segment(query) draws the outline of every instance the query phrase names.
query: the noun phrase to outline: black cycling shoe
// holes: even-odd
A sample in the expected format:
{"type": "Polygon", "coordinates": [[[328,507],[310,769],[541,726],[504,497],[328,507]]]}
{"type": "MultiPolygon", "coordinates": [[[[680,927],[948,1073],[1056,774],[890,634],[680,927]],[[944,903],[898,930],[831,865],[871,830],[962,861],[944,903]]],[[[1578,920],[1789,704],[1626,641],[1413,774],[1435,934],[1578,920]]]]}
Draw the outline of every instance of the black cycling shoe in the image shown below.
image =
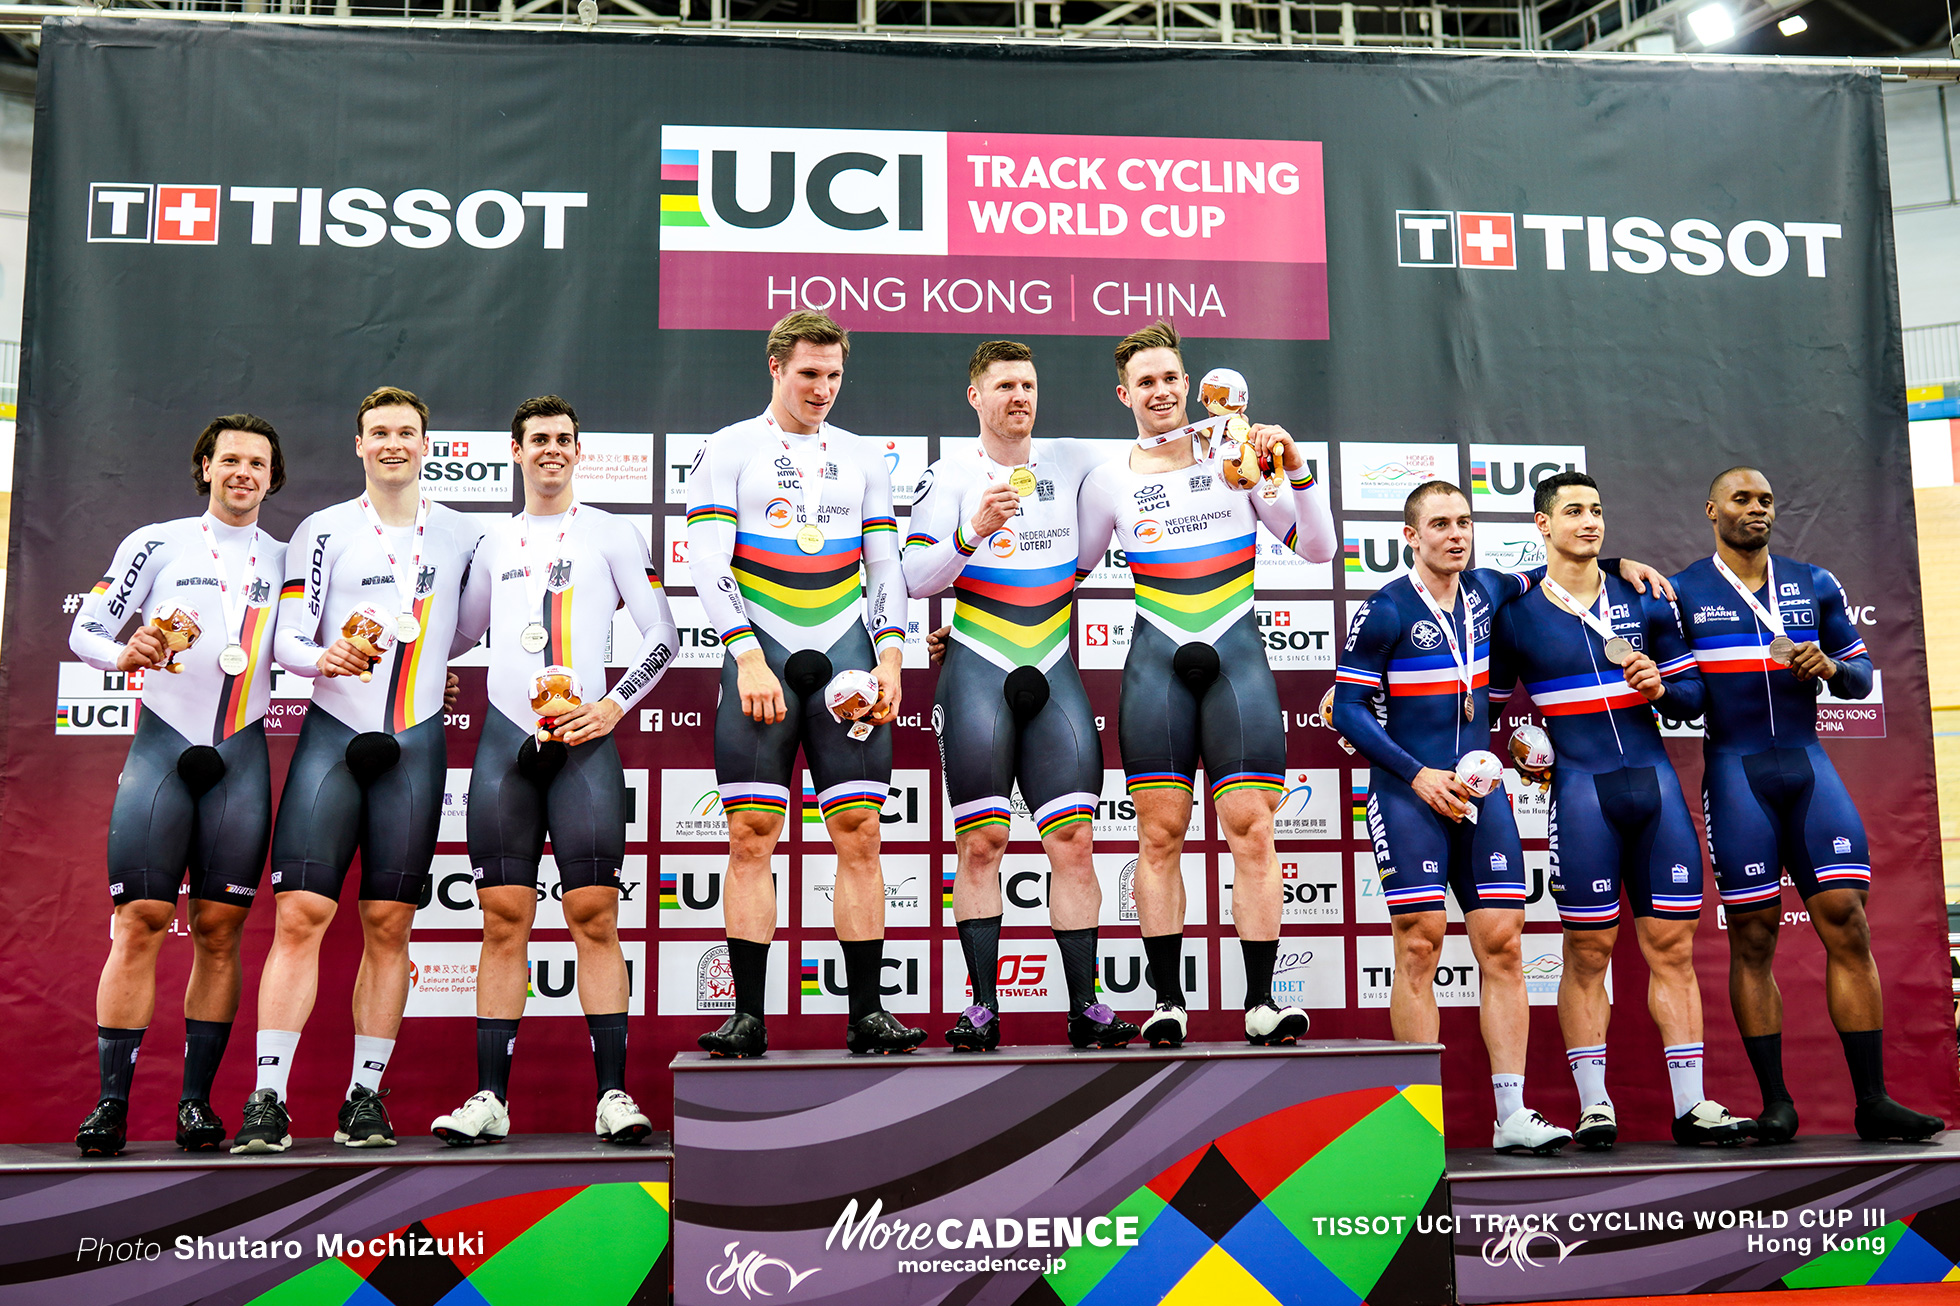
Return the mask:
{"type": "Polygon", "coordinates": [[[1772,1102],[1766,1102],[1756,1118],[1753,1136],[1757,1142],[1765,1144],[1777,1144],[1791,1142],[1797,1134],[1799,1126],[1798,1114],[1793,1103],[1786,1099],[1772,1102]]]}
{"type": "Polygon", "coordinates": [[[766,1027],[762,1018],[743,1012],[737,1012],[726,1020],[717,1030],[699,1035],[696,1042],[713,1057],[740,1059],[759,1057],[766,1053],[768,1044],[766,1027]]]}
{"type": "Polygon", "coordinates": [[[187,1099],[180,1101],[177,1120],[176,1144],[183,1151],[205,1151],[216,1150],[222,1146],[226,1137],[225,1126],[208,1101],[203,1099],[187,1099]]]}
{"type": "Polygon", "coordinates": [[[955,1052],[993,1051],[998,1046],[1000,1039],[1000,1025],[997,1013],[987,1006],[976,1004],[965,1009],[952,1029],[945,1032],[945,1038],[955,1052]]]}
{"type": "Polygon", "coordinates": [[[105,1097],[100,1100],[78,1129],[75,1142],[83,1156],[118,1156],[125,1150],[127,1139],[127,1101],[105,1097]]]}
{"type": "Polygon", "coordinates": [[[853,1055],[908,1053],[924,1042],[927,1036],[924,1030],[904,1026],[889,1013],[881,1009],[849,1023],[845,1047],[853,1055]]]}
{"type": "Polygon", "coordinates": [[[1079,1050],[1094,1047],[1106,1049],[1121,1048],[1140,1036],[1139,1026],[1121,1019],[1107,1004],[1096,1003],[1069,1017],[1067,1029],[1070,1044],[1079,1050]]]}
{"type": "Polygon", "coordinates": [[[340,1110],[334,1141],[350,1147],[392,1147],[398,1143],[382,1099],[389,1090],[375,1091],[357,1083],[340,1110]]]}
{"type": "Polygon", "coordinates": [[[1855,1127],[1860,1138],[1869,1141],[1922,1141],[1944,1130],[1944,1119],[1915,1111],[1884,1095],[1856,1104],[1854,1116],[1855,1127]]]}
{"type": "Polygon", "coordinates": [[[231,1154],[281,1153],[291,1147],[290,1116],[274,1090],[267,1088],[254,1091],[244,1105],[240,1129],[233,1139],[231,1154]]]}

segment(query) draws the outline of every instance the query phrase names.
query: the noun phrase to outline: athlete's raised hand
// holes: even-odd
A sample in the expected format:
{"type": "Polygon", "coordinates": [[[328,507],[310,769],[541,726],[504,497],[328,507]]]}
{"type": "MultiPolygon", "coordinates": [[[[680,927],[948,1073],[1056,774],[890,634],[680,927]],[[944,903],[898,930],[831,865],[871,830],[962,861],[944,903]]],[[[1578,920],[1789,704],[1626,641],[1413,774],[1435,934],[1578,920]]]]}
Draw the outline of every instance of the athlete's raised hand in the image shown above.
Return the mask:
{"type": "Polygon", "coordinates": [[[1461,821],[1468,809],[1473,795],[1455,774],[1434,768],[1422,768],[1411,782],[1411,787],[1433,810],[1453,821],[1461,821]]]}
{"type": "Polygon", "coordinates": [[[1250,438],[1259,456],[1276,467],[1282,467],[1289,471],[1299,471],[1305,464],[1305,458],[1296,441],[1283,427],[1271,424],[1253,424],[1250,430],[1250,438]]]}
{"type": "Polygon", "coordinates": [[[152,625],[145,624],[137,629],[117,657],[116,665],[119,670],[127,672],[164,666],[168,658],[169,650],[160,630],[152,625]]]}
{"type": "Polygon", "coordinates": [[[880,685],[879,699],[864,719],[874,725],[885,724],[896,716],[901,699],[900,674],[903,652],[897,648],[889,648],[880,656],[878,665],[872,670],[880,685]]]}
{"type": "Polygon", "coordinates": [[[1822,652],[1821,647],[1815,642],[1796,643],[1791,657],[1790,670],[1800,681],[1825,680],[1836,674],[1837,668],[1835,662],[1822,652]]]}
{"type": "Polygon", "coordinates": [[[1019,512],[1020,495],[1005,483],[991,485],[982,495],[969,523],[974,542],[985,540],[1019,512]]]}
{"type": "Polygon", "coordinates": [[[585,702],[576,708],[553,719],[551,723],[554,736],[571,747],[599,739],[611,733],[625,712],[618,702],[609,696],[585,702]]]}
{"type": "Polygon", "coordinates": [[[335,640],[322,654],[317,664],[322,674],[330,678],[336,676],[359,676],[371,671],[373,660],[362,648],[343,636],[335,640]]]}
{"type": "Polygon", "coordinates": [[[1619,575],[1639,592],[1645,594],[1649,592],[1649,586],[1662,597],[1673,603],[1677,597],[1669,579],[1657,570],[1646,564],[1624,558],[1620,560],[1619,575]]]}
{"type": "Polygon", "coordinates": [[[743,713],[760,724],[771,725],[784,721],[788,712],[780,681],[768,667],[765,656],[760,649],[751,649],[737,657],[737,678],[743,713]]]}
{"type": "Polygon", "coordinates": [[[1654,660],[1643,653],[1636,652],[1621,666],[1625,682],[1650,702],[1658,701],[1666,692],[1664,681],[1654,660]]]}

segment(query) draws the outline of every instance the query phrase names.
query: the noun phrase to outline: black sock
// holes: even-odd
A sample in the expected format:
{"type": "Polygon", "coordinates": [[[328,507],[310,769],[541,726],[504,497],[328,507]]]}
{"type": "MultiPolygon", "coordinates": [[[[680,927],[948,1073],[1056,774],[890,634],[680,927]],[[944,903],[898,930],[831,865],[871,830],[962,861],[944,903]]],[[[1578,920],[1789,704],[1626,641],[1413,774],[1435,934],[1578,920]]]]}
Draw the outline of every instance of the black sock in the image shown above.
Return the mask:
{"type": "Polygon", "coordinates": [[[227,1046],[232,1027],[231,1021],[213,1022],[187,1018],[182,1100],[210,1100],[214,1079],[227,1046]]]}
{"type": "Polygon", "coordinates": [[[1783,1079],[1781,1033],[1767,1035],[1742,1037],[1742,1043],[1759,1083],[1762,1100],[1765,1106],[1778,1102],[1793,1102],[1783,1079]]]}
{"type": "Polygon", "coordinates": [[[769,944],[729,937],[727,943],[735,992],[735,1011],[763,1019],[769,944]]]}
{"type": "Polygon", "coordinates": [[[476,1053],[479,1078],[478,1091],[492,1091],[501,1101],[508,1102],[508,1089],[515,1042],[520,1022],[516,1019],[496,1019],[478,1017],[476,1023],[476,1053]]]}
{"type": "Polygon", "coordinates": [[[1276,960],[1278,940],[1260,941],[1241,939],[1246,988],[1244,1009],[1249,1009],[1271,999],[1271,982],[1276,960]]]}
{"type": "Polygon", "coordinates": [[[626,1012],[587,1015],[586,1019],[591,1037],[598,1083],[598,1095],[602,1096],[610,1090],[625,1090],[625,1070],[628,1034],[628,1016],[626,1012]]]}
{"type": "Polygon", "coordinates": [[[1863,1031],[1839,1032],[1854,1089],[1855,1100],[1861,1104],[1886,1094],[1882,1043],[1883,1033],[1882,1028],[1863,1031]]]}
{"type": "Polygon", "coordinates": [[[973,1004],[997,1011],[998,954],[1002,915],[958,921],[957,927],[970,978],[973,1004]]]}
{"type": "Polygon", "coordinates": [[[128,1101],[136,1058],[145,1030],[113,1028],[98,1025],[98,1050],[100,1074],[100,1097],[128,1101]]]}
{"type": "Polygon", "coordinates": [[[1074,930],[1052,930],[1061,954],[1064,975],[1069,994],[1070,1015],[1075,1016],[1097,1001],[1096,976],[1098,931],[1096,927],[1074,930]]]}
{"type": "Polygon", "coordinates": [[[881,996],[884,940],[840,941],[845,964],[849,1002],[850,1020],[855,1021],[880,1010],[882,1006],[881,996]]]}
{"type": "Polygon", "coordinates": [[[1183,934],[1179,933],[1143,937],[1142,941],[1157,1004],[1184,1007],[1186,1000],[1181,981],[1183,934]]]}

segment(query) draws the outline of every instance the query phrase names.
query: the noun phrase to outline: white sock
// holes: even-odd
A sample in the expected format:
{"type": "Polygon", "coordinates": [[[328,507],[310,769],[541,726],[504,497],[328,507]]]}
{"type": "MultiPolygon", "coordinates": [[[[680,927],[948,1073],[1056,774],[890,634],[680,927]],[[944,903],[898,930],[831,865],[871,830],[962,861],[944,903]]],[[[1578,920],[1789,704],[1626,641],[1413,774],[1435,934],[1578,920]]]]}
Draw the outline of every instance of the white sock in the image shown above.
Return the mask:
{"type": "Polygon", "coordinates": [[[1606,1060],[1605,1044],[1587,1047],[1568,1048],[1567,1055],[1578,1091],[1581,1107],[1598,1104],[1612,1105],[1605,1086],[1606,1060]]]}
{"type": "Polygon", "coordinates": [[[1505,1074],[1491,1076],[1498,1122],[1502,1123],[1524,1107],[1523,1098],[1524,1075],[1505,1074]]]}
{"type": "Polygon", "coordinates": [[[260,1028],[256,1036],[257,1070],[255,1090],[272,1089],[283,1103],[288,1097],[288,1083],[296,1048],[301,1036],[300,1032],[260,1028]]]}
{"type": "Polygon", "coordinates": [[[1670,1087],[1672,1092],[1674,1113],[1677,1118],[1686,1114],[1698,1103],[1704,1099],[1703,1074],[1703,1043],[1668,1046],[1664,1048],[1670,1087]]]}
{"type": "Polygon", "coordinates": [[[396,1041],[392,1039],[380,1039],[356,1034],[354,1038],[354,1051],[352,1076],[347,1092],[350,1097],[355,1086],[362,1086],[377,1092],[396,1041]]]}

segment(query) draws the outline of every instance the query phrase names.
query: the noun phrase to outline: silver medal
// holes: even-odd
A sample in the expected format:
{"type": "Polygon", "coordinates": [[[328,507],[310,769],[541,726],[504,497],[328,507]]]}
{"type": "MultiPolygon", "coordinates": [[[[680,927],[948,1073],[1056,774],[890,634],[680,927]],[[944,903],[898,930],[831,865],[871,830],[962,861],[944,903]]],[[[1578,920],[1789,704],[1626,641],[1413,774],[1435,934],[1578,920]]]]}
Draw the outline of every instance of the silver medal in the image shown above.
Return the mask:
{"type": "Polygon", "coordinates": [[[249,666],[250,660],[246,651],[241,645],[234,643],[225,647],[220,653],[217,660],[220,668],[226,675],[235,676],[244,673],[249,666]]]}
{"type": "Polygon", "coordinates": [[[537,653],[543,650],[549,642],[548,632],[542,624],[534,622],[526,626],[521,632],[519,638],[520,647],[527,653],[537,653]]]}
{"type": "Polygon", "coordinates": [[[1603,654],[1609,662],[1616,666],[1624,666],[1635,654],[1635,650],[1629,641],[1624,638],[1616,636],[1605,641],[1603,647],[1603,654]]]}
{"type": "Polygon", "coordinates": [[[1787,666],[1791,664],[1796,646],[1788,636],[1778,635],[1768,644],[1768,653],[1770,660],[1780,666],[1787,666]]]}

